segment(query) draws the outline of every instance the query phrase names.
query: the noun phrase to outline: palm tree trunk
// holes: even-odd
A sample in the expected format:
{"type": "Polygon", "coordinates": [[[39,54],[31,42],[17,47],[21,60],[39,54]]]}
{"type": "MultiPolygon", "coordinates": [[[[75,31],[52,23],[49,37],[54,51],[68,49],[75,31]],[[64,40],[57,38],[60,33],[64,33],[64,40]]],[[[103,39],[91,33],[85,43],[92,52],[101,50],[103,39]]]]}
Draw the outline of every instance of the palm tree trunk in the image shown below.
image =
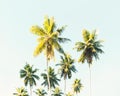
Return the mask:
{"type": "Polygon", "coordinates": [[[48,96],[52,96],[51,95],[50,89],[51,91],[50,85],[49,72],[48,60],[48,56],[46,60],[47,60],[47,75],[48,87],[48,92],[49,90],[48,94],[49,92],[48,96]]]}
{"type": "Polygon", "coordinates": [[[32,96],[32,87],[30,85],[30,96],[32,96]]]}
{"type": "Polygon", "coordinates": [[[89,89],[90,93],[89,91],[89,96],[92,96],[92,92],[91,91],[92,91],[91,80],[91,67],[89,65],[89,75],[90,81],[89,82],[90,86],[90,90],[89,89]]]}
{"type": "Polygon", "coordinates": [[[65,96],[66,92],[66,78],[64,78],[64,96],[65,96]]]}
{"type": "Polygon", "coordinates": [[[48,42],[46,45],[46,58],[47,70],[46,68],[47,72],[47,76],[48,86],[48,96],[51,96],[51,92],[49,91],[51,90],[50,85],[49,72],[49,71],[48,58],[48,42]]]}

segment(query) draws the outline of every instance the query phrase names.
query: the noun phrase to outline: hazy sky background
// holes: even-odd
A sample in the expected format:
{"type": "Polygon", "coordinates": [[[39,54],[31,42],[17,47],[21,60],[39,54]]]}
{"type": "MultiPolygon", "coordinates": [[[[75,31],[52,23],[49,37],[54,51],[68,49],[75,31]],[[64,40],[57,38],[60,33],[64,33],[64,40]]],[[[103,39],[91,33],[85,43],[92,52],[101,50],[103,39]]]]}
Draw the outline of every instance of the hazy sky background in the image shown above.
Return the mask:
{"type": "MultiPolygon", "coordinates": [[[[38,37],[30,33],[30,27],[33,25],[37,25],[42,26],[45,14],[49,16],[49,17],[54,16],[56,22],[58,26],[67,25],[67,27],[62,36],[69,38],[73,41],[63,45],[63,47],[68,53],[72,54],[72,57],[76,59],[79,57],[80,53],[78,53],[74,50],[71,49],[74,47],[75,42],[82,40],[81,30],[85,28],[91,30],[98,29],[98,39],[104,39],[105,42],[102,44],[104,45],[103,49],[105,52],[105,54],[100,55],[100,60],[93,62],[92,71],[92,96],[120,96],[120,54],[119,50],[120,46],[119,40],[120,40],[120,0],[0,0],[0,96],[13,96],[13,93],[17,87],[23,86],[23,80],[19,78],[19,71],[25,64],[27,62],[34,65],[35,68],[39,68],[41,73],[45,67],[46,63],[44,56],[40,55],[36,58],[33,57],[33,50],[37,44],[36,39],[38,37]]],[[[81,64],[75,63],[77,67],[78,73],[74,74],[72,80],[68,80],[68,88],[75,78],[79,78],[84,86],[79,96],[88,96],[89,90],[89,72],[87,64],[81,64]]],[[[59,61],[59,54],[55,54],[57,55],[56,62],[50,65],[52,66],[59,61]]]]}

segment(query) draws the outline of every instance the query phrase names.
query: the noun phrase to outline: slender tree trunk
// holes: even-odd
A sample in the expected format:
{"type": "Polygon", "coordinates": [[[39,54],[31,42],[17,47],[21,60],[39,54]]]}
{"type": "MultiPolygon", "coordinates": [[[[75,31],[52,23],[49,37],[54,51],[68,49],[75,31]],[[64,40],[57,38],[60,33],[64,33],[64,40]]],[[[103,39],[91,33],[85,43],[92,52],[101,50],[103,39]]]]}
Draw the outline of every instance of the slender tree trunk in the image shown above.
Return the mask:
{"type": "Polygon", "coordinates": [[[32,96],[32,87],[30,85],[30,96],[32,96]]]}
{"type": "Polygon", "coordinates": [[[66,78],[64,78],[64,96],[66,95],[66,78]]]}
{"type": "Polygon", "coordinates": [[[89,79],[90,86],[90,90],[89,89],[90,93],[89,91],[89,96],[92,96],[92,92],[91,91],[92,91],[91,80],[91,67],[89,65],[89,75],[90,81],[89,79]]]}
{"type": "Polygon", "coordinates": [[[51,95],[50,89],[51,91],[50,85],[49,72],[49,71],[48,58],[47,47],[46,45],[46,56],[47,54],[46,58],[47,68],[47,75],[48,87],[48,96],[52,96],[51,95]]]}

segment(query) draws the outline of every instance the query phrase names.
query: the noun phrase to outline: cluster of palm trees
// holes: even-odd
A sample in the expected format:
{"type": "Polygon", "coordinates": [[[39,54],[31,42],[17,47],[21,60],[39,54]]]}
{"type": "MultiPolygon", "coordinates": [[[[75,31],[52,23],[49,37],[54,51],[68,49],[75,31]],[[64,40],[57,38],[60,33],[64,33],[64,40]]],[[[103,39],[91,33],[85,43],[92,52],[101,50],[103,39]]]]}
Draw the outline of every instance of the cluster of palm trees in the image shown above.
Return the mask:
{"type": "MultiPolygon", "coordinates": [[[[77,72],[77,71],[74,64],[75,62],[75,61],[70,55],[65,52],[60,44],[65,42],[70,41],[70,39],[61,37],[61,35],[65,28],[65,26],[61,27],[62,28],[57,28],[53,17],[51,18],[50,18],[47,16],[45,16],[44,20],[43,27],[36,26],[32,26],[31,28],[31,32],[36,35],[38,36],[38,45],[35,49],[34,54],[34,56],[36,56],[44,52],[46,57],[46,72],[41,74],[41,77],[42,77],[44,81],[42,82],[41,86],[47,87],[47,91],[44,89],[39,88],[35,91],[32,90],[33,86],[36,85],[36,80],[38,80],[41,78],[36,73],[39,70],[33,68],[33,64],[32,67],[30,64],[26,64],[23,69],[20,70],[20,77],[23,78],[24,78],[24,82],[25,86],[29,86],[30,90],[29,95],[28,93],[23,87],[16,89],[17,93],[14,93],[14,95],[19,96],[32,96],[32,92],[33,92],[38,96],[64,96],[76,96],[76,94],[80,93],[82,87],[81,80],[79,79],[75,79],[72,86],[72,91],[70,92],[66,92],[66,81],[67,79],[71,79],[72,75],[73,72],[77,72]],[[55,58],[55,50],[57,50],[61,55],[61,60],[57,65],[56,63],[56,67],[58,66],[59,68],[59,74],[57,74],[55,72],[54,68],[51,67],[49,63],[50,61],[51,60],[55,58]],[[64,93],[60,88],[59,82],[62,80],[56,75],[58,75],[60,74],[61,78],[65,79],[64,80],[64,93]]],[[[102,40],[97,40],[96,35],[97,37],[96,31],[90,32],[88,30],[84,29],[82,32],[84,42],[76,42],[74,50],[75,49],[77,49],[78,53],[80,51],[82,51],[82,55],[81,53],[79,60],[78,58],[78,62],[82,62],[83,64],[86,60],[89,65],[89,70],[94,58],[95,56],[95,59],[99,59],[98,53],[103,53],[103,50],[101,49],[102,45],[101,44],[102,40]]],[[[90,74],[91,76],[91,71],[90,74]]],[[[89,95],[91,96],[91,94],[89,95]]]]}

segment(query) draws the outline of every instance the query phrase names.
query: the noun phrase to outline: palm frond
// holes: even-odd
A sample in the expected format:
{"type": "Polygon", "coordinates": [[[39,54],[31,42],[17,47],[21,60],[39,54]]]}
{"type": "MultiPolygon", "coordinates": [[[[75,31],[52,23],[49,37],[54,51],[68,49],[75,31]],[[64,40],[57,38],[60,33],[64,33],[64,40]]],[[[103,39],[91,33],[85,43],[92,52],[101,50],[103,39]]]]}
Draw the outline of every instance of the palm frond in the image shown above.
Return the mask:
{"type": "Polygon", "coordinates": [[[44,30],[45,29],[43,29],[36,25],[37,26],[32,26],[31,29],[31,33],[32,33],[38,36],[45,36],[46,34],[44,30]]]}
{"type": "Polygon", "coordinates": [[[86,43],[89,39],[90,33],[89,34],[88,30],[84,29],[82,31],[83,38],[86,43]]]}

